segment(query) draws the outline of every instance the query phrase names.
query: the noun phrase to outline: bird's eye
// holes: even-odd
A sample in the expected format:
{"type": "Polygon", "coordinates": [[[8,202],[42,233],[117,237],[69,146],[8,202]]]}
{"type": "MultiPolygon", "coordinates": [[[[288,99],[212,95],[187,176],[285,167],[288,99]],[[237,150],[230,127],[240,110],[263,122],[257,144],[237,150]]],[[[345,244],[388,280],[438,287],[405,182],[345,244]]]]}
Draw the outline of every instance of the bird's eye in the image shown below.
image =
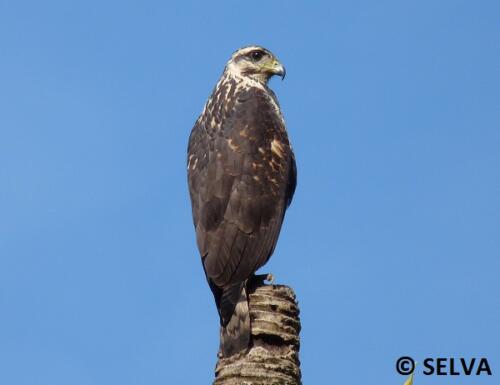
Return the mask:
{"type": "Polygon", "coordinates": [[[261,51],[255,51],[251,52],[251,57],[254,61],[258,61],[263,57],[264,53],[261,51]]]}

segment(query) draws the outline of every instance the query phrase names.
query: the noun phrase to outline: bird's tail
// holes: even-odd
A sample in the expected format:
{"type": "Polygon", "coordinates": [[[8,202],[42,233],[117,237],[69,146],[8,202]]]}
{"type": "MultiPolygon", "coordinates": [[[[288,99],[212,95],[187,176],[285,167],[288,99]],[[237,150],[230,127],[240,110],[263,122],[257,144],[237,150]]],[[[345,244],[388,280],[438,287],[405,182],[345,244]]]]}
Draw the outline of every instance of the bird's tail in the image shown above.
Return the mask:
{"type": "Polygon", "coordinates": [[[250,344],[251,334],[251,329],[250,318],[246,285],[246,281],[224,289],[221,297],[219,310],[221,319],[220,340],[220,350],[223,356],[227,357],[240,352],[248,348],[250,344]]]}

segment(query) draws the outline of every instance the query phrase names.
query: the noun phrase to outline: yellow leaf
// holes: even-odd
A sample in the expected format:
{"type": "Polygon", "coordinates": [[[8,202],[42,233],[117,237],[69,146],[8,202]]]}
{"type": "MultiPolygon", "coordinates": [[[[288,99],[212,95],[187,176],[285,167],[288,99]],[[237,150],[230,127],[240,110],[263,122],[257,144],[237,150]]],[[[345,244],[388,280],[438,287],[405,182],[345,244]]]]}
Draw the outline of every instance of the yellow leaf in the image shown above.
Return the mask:
{"type": "Polygon", "coordinates": [[[413,385],[413,381],[414,373],[411,373],[406,381],[405,381],[404,385],[413,385]]]}

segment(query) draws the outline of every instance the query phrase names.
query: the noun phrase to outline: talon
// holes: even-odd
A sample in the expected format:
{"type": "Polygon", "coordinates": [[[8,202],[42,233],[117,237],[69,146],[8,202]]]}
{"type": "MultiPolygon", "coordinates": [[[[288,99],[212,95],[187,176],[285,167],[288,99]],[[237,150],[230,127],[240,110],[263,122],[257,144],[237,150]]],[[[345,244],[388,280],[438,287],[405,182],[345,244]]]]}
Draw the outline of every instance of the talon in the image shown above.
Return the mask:
{"type": "Polygon", "coordinates": [[[255,274],[250,278],[248,282],[250,286],[251,287],[255,287],[260,286],[268,284],[266,283],[274,284],[275,280],[274,276],[273,275],[269,273],[270,274],[261,274],[255,275],[255,274]]]}

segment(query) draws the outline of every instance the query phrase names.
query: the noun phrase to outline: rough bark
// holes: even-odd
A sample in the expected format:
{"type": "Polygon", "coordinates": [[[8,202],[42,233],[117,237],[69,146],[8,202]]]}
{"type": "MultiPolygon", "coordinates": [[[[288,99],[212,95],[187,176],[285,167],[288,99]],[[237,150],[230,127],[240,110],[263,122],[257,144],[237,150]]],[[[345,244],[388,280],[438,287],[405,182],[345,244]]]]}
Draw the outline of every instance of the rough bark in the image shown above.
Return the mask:
{"type": "Polygon", "coordinates": [[[216,366],[214,385],[301,385],[300,363],[298,355],[300,345],[299,336],[300,328],[299,309],[294,292],[291,288],[281,285],[268,285],[260,284],[249,292],[249,307],[252,326],[252,334],[253,344],[249,351],[226,358],[219,358],[216,366]]]}

